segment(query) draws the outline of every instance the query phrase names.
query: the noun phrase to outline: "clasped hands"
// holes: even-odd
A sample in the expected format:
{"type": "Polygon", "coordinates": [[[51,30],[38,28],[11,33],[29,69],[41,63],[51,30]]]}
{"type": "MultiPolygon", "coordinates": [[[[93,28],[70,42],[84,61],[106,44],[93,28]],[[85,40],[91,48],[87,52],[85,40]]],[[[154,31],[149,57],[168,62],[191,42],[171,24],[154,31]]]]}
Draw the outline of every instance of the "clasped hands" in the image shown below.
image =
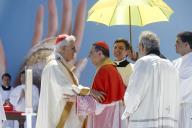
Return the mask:
{"type": "MultiPolygon", "coordinates": [[[[105,100],[105,96],[106,94],[104,92],[95,90],[94,89],[90,89],[90,91],[89,95],[93,97],[96,101],[101,103],[102,102],[105,100]]],[[[76,102],[76,98],[78,94],[73,95],[65,94],[64,95],[64,99],[70,102],[76,102]]]]}

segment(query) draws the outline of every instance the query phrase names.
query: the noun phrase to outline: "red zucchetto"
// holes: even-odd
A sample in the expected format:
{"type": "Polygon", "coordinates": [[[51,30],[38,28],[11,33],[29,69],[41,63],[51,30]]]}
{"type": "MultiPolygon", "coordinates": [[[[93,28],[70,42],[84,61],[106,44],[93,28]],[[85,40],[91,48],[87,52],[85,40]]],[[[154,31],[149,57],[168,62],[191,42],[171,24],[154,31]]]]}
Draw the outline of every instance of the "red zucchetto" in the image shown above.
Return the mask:
{"type": "Polygon", "coordinates": [[[109,51],[109,47],[106,42],[102,41],[97,41],[99,42],[94,43],[94,45],[99,46],[109,51]]]}
{"type": "Polygon", "coordinates": [[[62,34],[58,36],[56,40],[55,44],[57,44],[62,41],[66,39],[66,38],[70,36],[66,34],[62,34]]]}

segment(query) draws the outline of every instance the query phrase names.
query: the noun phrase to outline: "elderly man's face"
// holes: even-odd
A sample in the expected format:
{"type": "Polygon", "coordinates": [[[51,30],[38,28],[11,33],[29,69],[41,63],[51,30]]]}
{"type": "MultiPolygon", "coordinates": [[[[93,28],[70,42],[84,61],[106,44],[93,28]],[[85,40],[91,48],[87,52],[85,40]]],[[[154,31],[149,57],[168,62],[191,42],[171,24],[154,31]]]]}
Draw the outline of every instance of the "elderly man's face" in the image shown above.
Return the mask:
{"type": "Polygon", "coordinates": [[[62,46],[61,49],[62,49],[61,52],[62,55],[66,61],[72,61],[70,60],[74,59],[75,53],[76,53],[75,42],[71,42],[70,44],[66,46],[62,46]]]}

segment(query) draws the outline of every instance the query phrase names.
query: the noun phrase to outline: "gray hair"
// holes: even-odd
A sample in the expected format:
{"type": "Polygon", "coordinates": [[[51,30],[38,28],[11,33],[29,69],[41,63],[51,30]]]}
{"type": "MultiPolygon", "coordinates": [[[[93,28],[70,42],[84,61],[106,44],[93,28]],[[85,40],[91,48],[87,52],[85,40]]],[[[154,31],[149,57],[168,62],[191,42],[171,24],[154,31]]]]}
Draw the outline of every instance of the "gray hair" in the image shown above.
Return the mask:
{"type": "Polygon", "coordinates": [[[62,47],[63,46],[68,46],[70,43],[75,42],[76,38],[72,35],[68,36],[64,39],[56,44],[55,45],[54,51],[56,51],[62,47]]]}
{"type": "Polygon", "coordinates": [[[150,31],[145,31],[141,33],[139,39],[139,43],[142,44],[145,49],[145,53],[147,53],[152,50],[160,50],[160,41],[158,36],[154,33],[150,31]]]}

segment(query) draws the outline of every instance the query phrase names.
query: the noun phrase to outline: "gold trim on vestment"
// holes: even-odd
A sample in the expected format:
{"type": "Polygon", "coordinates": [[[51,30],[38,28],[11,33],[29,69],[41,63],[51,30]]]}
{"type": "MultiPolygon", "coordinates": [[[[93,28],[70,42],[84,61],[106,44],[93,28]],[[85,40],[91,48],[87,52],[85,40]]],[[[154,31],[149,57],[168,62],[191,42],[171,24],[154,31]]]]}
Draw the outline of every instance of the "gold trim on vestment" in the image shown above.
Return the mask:
{"type": "Polygon", "coordinates": [[[81,96],[85,96],[89,94],[90,90],[91,89],[84,88],[82,89],[81,90],[79,94],[81,96]]]}
{"type": "MultiPolygon", "coordinates": [[[[63,111],[60,118],[59,122],[56,127],[57,128],[64,128],[65,124],[66,121],[69,115],[72,108],[73,104],[72,102],[67,102],[64,108],[63,107],[63,111]]],[[[65,67],[72,79],[74,85],[75,84],[77,87],[78,85],[78,84],[77,80],[76,80],[74,75],[72,71],[68,68],[62,60],[61,58],[56,58],[56,60],[57,60],[65,67]]],[[[81,127],[86,128],[86,126],[84,126],[85,121],[84,123],[83,121],[83,126],[81,127]]]]}

